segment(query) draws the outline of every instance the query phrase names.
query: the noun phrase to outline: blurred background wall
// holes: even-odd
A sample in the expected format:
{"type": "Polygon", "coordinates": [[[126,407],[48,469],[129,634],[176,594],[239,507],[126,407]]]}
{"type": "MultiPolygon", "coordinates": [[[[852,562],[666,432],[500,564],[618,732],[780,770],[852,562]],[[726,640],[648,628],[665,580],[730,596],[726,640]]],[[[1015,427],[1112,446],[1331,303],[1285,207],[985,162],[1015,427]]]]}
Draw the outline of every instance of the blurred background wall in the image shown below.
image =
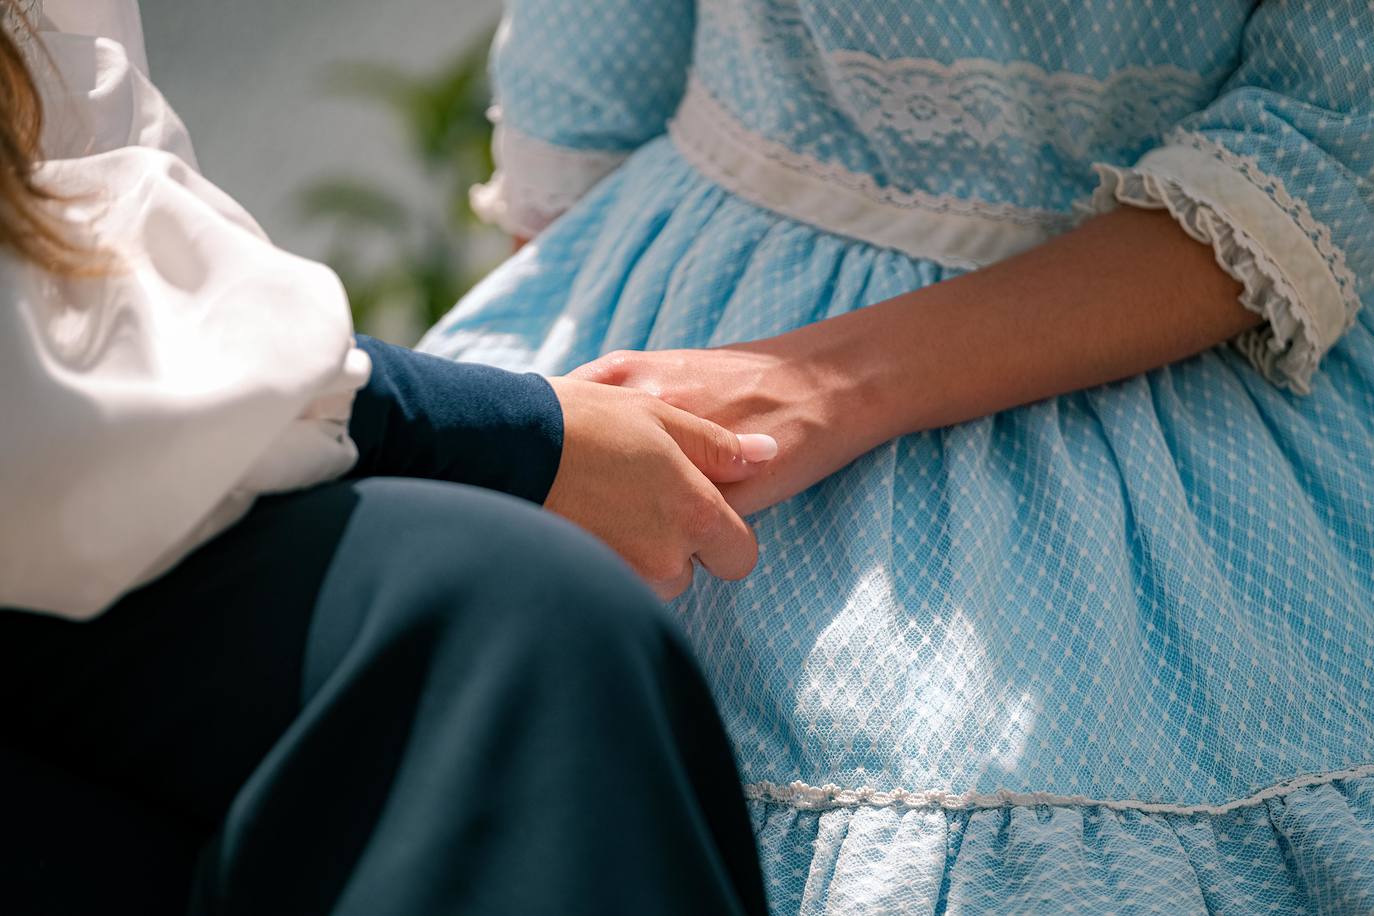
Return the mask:
{"type": "Polygon", "coordinates": [[[497,0],[141,0],[152,75],[188,124],[205,174],[249,208],[279,245],[312,258],[329,261],[345,275],[361,327],[407,343],[496,257],[503,241],[473,229],[463,204],[465,185],[485,177],[481,113],[487,89],[471,77],[482,72],[482,54],[500,10],[497,0]]]}

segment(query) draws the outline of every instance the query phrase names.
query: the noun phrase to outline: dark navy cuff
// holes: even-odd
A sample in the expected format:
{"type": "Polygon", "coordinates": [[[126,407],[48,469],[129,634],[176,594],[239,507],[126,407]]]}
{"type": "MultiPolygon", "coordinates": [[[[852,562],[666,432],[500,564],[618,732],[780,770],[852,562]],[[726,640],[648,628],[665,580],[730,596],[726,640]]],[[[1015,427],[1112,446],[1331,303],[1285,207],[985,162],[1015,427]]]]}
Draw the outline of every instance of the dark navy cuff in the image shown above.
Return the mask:
{"type": "Polygon", "coordinates": [[[485,487],[542,504],[560,467],[563,439],[563,412],[550,383],[538,374],[519,374],[480,365],[448,361],[359,335],[358,346],[370,355],[374,369],[367,385],[357,393],[349,431],[359,450],[360,458],[350,477],[387,476],[428,478],[485,487]]]}

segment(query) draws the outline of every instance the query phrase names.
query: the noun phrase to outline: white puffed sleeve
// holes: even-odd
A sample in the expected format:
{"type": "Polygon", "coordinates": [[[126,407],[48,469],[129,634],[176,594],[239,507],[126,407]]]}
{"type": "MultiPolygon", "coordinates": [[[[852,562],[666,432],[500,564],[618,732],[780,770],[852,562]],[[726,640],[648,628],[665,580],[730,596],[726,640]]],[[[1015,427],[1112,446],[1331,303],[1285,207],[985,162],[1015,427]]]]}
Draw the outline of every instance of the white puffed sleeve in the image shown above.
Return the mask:
{"type": "Polygon", "coordinates": [[[101,153],[129,146],[141,146],[168,151],[193,167],[198,165],[186,127],[149,78],[136,0],[46,0],[39,33],[47,54],[29,55],[46,108],[42,151],[47,159],[65,159],[101,153]]]}
{"type": "Polygon", "coordinates": [[[186,128],[148,78],[136,0],[46,0],[39,36],[47,53],[30,55],[48,111],[38,182],[63,196],[53,209],[80,242],[114,256],[108,273],[89,279],[60,278],[0,253],[0,604],[82,618],[94,615],[238,519],[260,494],[297,489],[339,476],[354,464],[357,452],[347,433],[354,391],[367,381],[367,355],[354,347],[348,304],[337,279],[328,269],[277,250],[246,211],[198,174],[186,128]]]}
{"type": "Polygon", "coordinates": [[[73,35],[104,38],[123,47],[132,63],[147,77],[148,67],[138,0],[42,0],[38,5],[43,15],[41,24],[45,29],[73,35]]]}
{"type": "Polygon", "coordinates": [[[0,262],[0,529],[0,606],[29,608],[80,618],[93,615],[241,516],[261,492],[294,488],[340,475],[357,460],[346,426],[352,392],[367,380],[368,359],[353,347],[348,306],[337,279],[328,269],[285,253],[267,242],[242,210],[181,160],[167,153],[134,147],[90,157],[49,163],[40,170],[44,185],[72,196],[61,215],[85,237],[118,258],[107,275],[89,279],[62,279],[5,255],[0,262]]]}

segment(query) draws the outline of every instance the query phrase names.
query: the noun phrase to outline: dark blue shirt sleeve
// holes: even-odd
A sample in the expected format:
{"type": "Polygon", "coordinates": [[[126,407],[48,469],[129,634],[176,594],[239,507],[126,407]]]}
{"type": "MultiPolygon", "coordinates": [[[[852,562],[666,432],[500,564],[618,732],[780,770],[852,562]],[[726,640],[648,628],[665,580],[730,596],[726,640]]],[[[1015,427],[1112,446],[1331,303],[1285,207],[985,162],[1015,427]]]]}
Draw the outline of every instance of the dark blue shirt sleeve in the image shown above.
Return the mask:
{"type": "Polygon", "coordinates": [[[518,374],[480,365],[451,362],[359,335],[357,345],[371,356],[373,368],[369,382],[356,396],[349,430],[361,456],[350,477],[389,476],[436,479],[485,487],[542,504],[555,478],[562,454],[563,414],[549,381],[536,374],[518,374]]]}

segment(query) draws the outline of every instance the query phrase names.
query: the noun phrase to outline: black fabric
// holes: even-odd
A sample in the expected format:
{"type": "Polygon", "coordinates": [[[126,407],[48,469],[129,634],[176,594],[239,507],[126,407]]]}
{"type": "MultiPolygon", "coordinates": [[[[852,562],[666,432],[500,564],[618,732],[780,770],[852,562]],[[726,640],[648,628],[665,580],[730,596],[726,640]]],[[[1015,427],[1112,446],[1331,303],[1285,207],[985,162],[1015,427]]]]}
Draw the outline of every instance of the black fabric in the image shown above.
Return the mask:
{"type": "Polygon", "coordinates": [[[429,356],[359,335],[358,344],[373,360],[373,376],[356,398],[349,431],[360,449],[360,459],[351,477],[390,476],[434,479],[481,486],[542,504],[554,480],[560,463],[563,438],[562,410],[549,382],[537,374],[517,374],[481,365],[458,363],[429,356]]]}
{"type": "MultiPolygon", "coordinates": [[[[93,622],[83,624],[14,612],[0,612],[0,685],[9,758],[152,813],[189,846],[208,840],[194,883],[192,912],[207,914],[473,914],[762,913],[762,885],[736,770],[707,689],[666,612],[615,557],[574,528],[517,500],[458,484],[373,478],[262,501],[243,522],[93,622]]],[[[9,824],[0,899],[6,912],[170,912],[192,882],[185,855],[167,854],[153,870],[82,869],[78,854],[100,856],[80,818],[119,812],[68,791],[67,820],[47,833],[74,838],[67,848],[35,850],[9,824]]],[[[135,863],[157,843],[140,848],[139,815],[129,815],[128,849],[110,843],[106,855],[135,863]]],[[[24,791],[22,769],[8,771],[0,792],[24,791]]]]}
{"type": "Polygon", "coordinates": [[[36,757],[16,747],[16,735],[0,739],[0,884],[0,912],[25,916],[68,916],[132,912],[156,915],[185,912],[188,887],[203,833],[176,813],[156,808],[105,782],[91,782],[49,757],[36,757]]]}

